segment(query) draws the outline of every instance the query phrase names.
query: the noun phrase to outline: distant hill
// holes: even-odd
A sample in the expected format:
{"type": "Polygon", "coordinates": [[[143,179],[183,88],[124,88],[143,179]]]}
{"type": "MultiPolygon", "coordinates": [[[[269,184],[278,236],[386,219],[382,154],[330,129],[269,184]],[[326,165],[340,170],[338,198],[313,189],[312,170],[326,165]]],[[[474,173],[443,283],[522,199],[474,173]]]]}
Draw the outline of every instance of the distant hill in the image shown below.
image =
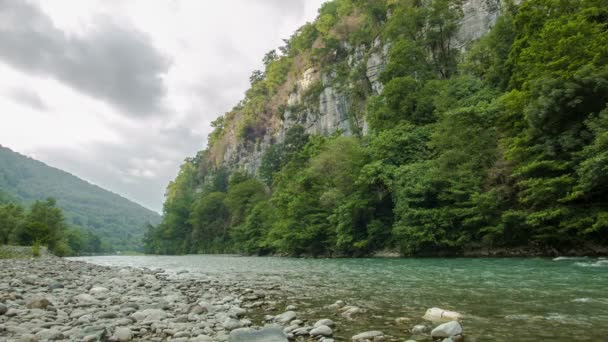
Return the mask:
{"type": "Polygon", "coordinates": [[[133,250],[140,249],[143,235],[147,223],[157,224],[161,219],[157,213],[116,194],[89,183],[71,174],[15,152],[7,148],[0,146],[0,191],[4,200],[16,201],[26,204],[49,197],[54,197],[57,201],[58,206],[64,210],[68,223],[75,226],[92,229],[103,239],[110,243],[115,250],[133,250]]]}

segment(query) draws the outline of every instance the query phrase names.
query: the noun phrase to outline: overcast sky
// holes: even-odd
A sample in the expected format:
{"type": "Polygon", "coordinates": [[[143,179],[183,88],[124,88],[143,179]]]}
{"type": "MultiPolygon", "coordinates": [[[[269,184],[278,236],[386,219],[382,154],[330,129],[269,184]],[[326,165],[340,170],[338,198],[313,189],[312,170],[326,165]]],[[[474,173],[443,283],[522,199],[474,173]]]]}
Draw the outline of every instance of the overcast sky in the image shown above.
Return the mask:
{"type": "Polygon", "coordinates": [[[165,187],[175,176],[182,160],[205,147],[210,122],[233,107],[243,96],[252,70],[262,68],[261,59],[266,52],[277,47],[301,25],[315,18],[317,9],[324,0],[58,0],[49,1],[0,0],[0,131],[0,144],[76,175],[86,180],[122,195],[156,211],[161,211],[165,187]]]}

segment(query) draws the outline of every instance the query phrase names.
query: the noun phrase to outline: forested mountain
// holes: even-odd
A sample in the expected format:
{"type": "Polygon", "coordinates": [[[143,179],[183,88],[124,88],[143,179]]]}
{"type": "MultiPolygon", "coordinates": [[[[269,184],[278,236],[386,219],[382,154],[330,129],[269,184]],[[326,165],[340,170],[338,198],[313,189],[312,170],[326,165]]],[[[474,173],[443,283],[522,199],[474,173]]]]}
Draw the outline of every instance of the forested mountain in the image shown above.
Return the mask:
{"type": "Polygon", "coordinates": [[[245,98],[230,111],[214,121],[207,148],[183,164],[177,178],[168,186],[162,223],[150,229],[145,240],[148,252],[171,253],[239,251],[258,254],[271,253],[298,255],[368,255],[384,249],[399,250],[403,255],[456,254],[484,248],[521,248],[558,252],[606,248],[608,239],[608,0],[334,0],[323,4],[316,20],[301,27],[281,48],[264,56],[265,70],[253,72],[245,98]]]}
{"type": "Polygon", "coordinates": [[[124,198],[80,179],[75,176],[0,146],[0,202],[15,202],[25,205],[31,204],[38,200],[42,201],[49,197],[56,199],[57,208],[62,209],[69,225],[92,230],[114,250],[133,250],[141,248],[141,241],[148,223],[157,224],[160,220],[160,215],[124,198]]]}

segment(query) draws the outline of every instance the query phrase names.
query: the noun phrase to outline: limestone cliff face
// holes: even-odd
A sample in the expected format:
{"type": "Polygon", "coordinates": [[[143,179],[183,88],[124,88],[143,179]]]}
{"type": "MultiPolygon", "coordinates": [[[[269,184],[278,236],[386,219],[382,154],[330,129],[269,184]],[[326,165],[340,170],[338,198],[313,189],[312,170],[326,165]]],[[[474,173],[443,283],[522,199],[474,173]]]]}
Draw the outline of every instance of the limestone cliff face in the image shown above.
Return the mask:
{"type": "MultiPolygon", "coordinates": [[[[367,134],[367,125],[363,117],[357,117],[350,112],[351,104],[348,94],[344,89],[348,89],[350,85],[337,87],[333,81],[335,75],[323,73],[317,68],[311,67],[304,70],[286,100],[284,106],[286,108],[279,122],[270,123],[265,135],[254,145],[237,142],[235,132],[227,132],[229,143],[224,148],[221,163],[230,169],[240,169],[252,174],[257,174],[264,154],[272,144],[283,141],[286,132],[295,125],[302,125],[309,134],[331,135],[339,130],[343,135],[367,134]],[[311,105],[305,103],[306,94],[314,87],[319,87],[318,102],[311,105]]],[[[452,44],[464,51],[469,43],[481,37],[491,29],[501,12],[503,0],[465,0],[462,6],[463,16],[460,28],[452,44]]],[[[364,67],[372,94],[380,94],[383,90],[383,86],[378,78],[383,69],[388,57],[389,44],[377,39],[369,46],[349,46],[347,42],[342,44],[347,53],[348,66],[353,69],[364,67]]]]}

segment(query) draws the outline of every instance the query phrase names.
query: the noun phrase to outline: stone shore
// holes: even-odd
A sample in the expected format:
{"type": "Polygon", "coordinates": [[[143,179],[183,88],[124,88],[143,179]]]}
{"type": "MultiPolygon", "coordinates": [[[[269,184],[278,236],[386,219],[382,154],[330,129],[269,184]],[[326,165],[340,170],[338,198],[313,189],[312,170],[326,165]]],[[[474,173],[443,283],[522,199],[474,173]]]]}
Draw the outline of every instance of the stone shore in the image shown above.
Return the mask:
{"type": "MultiPolygon", "coordinates": [[[[310,321],[300,318],[294,306],[288,306],[278,315],[263,315],[270,311],[276,312],[279,304],[272,297],[278,294],[272,284],[251,289],[238,282],[227,282],[213,277],[193,278],[171,276],[160,270],[108,267],[48,256],[42,258],[0,259],[0,342],[9,341],[185,341],[275,342],[304,341],[333,342],[336,323],[328,318],[310,321]]],[[[350,341],[404,341],[376,331],[365,331],[351,337],[350,341]]],[[[342,318],[360,313],[362,309],[339,301],[331,305],[342,318]]],[[[431,338],[429,326],[414,326],[424,341],[431,338]]]]}

